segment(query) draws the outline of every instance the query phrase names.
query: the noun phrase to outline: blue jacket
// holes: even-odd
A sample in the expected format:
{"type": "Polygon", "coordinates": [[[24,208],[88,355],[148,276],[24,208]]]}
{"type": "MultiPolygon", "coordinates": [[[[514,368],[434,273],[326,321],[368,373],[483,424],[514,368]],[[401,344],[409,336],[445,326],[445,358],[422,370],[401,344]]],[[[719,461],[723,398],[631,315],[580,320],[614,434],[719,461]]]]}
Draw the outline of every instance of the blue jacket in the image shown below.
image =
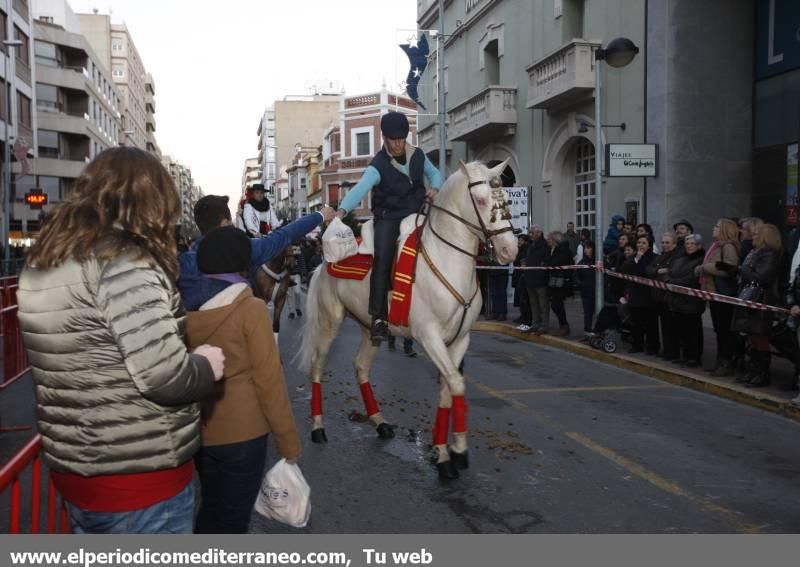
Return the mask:
{"type": "MultiPolygon", "coordinates": [[[[313,213],[297,220],[277,230],[270,232],[266,237],[251,240],[252,251],[250,276],[252,280],[256,270],[282,252],[292,243],[302,238],[322,223],[323,219],[321,213],[313,213]]],[[[200,306],[226,286],[224,282],[203,277],[197,265],[197,248],[201,239],[198,239],[189,251],[180,254],[178,258],[180,270],[178,287],[186,310],[192,311],[199,310],[200,306]]]]}
{"type": "Polygon", "coordinates": [[[620,221],[625,221],[624,217],[620,215],[614,215],[613,217],[606,236],[603,242],[603,253],[608,254],[618,248],[618,242],[619,238],[622,233],[615,225],[620,221]]]}

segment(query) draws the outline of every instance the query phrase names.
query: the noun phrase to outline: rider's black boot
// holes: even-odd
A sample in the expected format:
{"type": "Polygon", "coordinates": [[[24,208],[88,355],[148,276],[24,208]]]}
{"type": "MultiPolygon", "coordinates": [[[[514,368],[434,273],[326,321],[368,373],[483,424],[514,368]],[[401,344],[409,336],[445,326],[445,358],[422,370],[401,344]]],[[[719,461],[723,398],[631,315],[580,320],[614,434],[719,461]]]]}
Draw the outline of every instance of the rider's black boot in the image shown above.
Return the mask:
{"type": "Polygon", "coordinates": [[[370,332],[371,339],[373,343],[379,343],[384,340],[387,340],[389,335],[388,328],[388,324],[385,320],[376,318],[373,320],[370,332]]]}

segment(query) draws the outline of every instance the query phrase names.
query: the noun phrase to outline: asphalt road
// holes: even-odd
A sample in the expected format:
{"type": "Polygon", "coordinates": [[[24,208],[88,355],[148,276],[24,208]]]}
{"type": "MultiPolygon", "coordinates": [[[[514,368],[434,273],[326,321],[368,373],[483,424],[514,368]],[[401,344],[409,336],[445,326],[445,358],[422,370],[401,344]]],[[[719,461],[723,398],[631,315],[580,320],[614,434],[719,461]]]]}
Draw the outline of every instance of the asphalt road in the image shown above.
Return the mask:
{"type": "MultiPolygon", "coordinates": [[[[800,423],[553,349],[497,335],[474,333],[466,361],[470,465],[457,481],[442,483],[430,461],[430,430],[438,400],[438,381],[435,368],[423,354],[415,360],[383,349],[375,361],[371,381],[385,418],[398,427],[395,440],[379,440],[370,424],[364,422],[364,410],[350,364],[359,338],[355,323],[345,322],[329,357],[329,375],[323,385],[325,421],[329,444],[316,446],[310,442],[309,393],[307,378],[285,361],[286,377],[305,447],[300,463],[312,490],[312,515],[309,527],[297,531],[253,515],[252,532],[371,533],[792,533],[800,532],[800,423]]],[[[288,319],[282,324],[281,351],[287,362],[295,351],[300,323],[288,319]]]]}

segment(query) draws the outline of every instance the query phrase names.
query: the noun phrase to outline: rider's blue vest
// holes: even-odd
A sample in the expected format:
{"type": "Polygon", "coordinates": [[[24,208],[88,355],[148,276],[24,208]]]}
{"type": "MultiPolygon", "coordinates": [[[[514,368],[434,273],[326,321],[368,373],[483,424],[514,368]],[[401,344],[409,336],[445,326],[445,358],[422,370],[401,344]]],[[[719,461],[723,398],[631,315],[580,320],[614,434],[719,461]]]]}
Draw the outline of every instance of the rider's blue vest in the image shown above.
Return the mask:
{"type": "Polygon", "coordinates": [[[415,148],[408,164],[409,175],[407,176],[392,165],[390,156],[383,147],[375,156],[370,164],[379,172],[381,179],[380,183],[373,188],[372,205],[372,210],[376,220],[385,219],[400,219],[419,210],[424,201],[426,191],[424,183],[424,172],[425,154],[421,149],[415,148]]]}

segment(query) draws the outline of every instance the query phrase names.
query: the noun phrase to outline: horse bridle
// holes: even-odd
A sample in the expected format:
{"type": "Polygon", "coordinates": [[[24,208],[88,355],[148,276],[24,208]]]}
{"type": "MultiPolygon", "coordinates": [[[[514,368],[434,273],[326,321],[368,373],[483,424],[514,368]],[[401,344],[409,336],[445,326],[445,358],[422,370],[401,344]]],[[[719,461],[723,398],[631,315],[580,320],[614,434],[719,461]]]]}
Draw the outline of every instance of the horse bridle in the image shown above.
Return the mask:
{"type": "MultiPolygon", "coordinates": [[[[448,210],[433,203],[428,204],[430,208],[438,210],[454,218],[466,226],[480,233],[483,237],[484,246],[491,257],[495,257],[495,248],[491,239],[495,236],[509,231],[513,232],[513,227],[510,222],[512,217],[503,193],[502,185],[494,185],[492,181],[488,180],[471,181],[468,176],[467,190],[479,223],[478,225],[448,210]],[[488,229],[479,211],[474,196],[471,191],[472,188],[481,185],[488,185],[491,189],[493,203],[490,222],[495,223],[498,211],[501,215],[501,219],[509,221],[508,226],[493,230],[488,229]]],[[[444,243],[462,253],[475,259],[479,257],[478,253],[473,254],[452,243],[438,234],[433,227],[432,223],[429,223],[431,232],[444,243]]]]}
{"type": "MultiPolygon", "coordinates": [[[[514,232],[510,221],[512,217],[503,193],[502,185],[495,186],[490,180],[471,181],[467,175],[468,181],[467,190],[479,223],[478,225],[448,210],[433,203],[428,203],[429,207],[440,211],[454,218],[466,226],[482,234],[484,245],[492,258],[495,254],[495,248],[491,239],[495,236],[509,231],[514,232]],[[498,210],[502,216],[502,220],[509,220],[509,226],[489,231],[479,212],[477,204],[471,191],[473,187],[485,184],[490,187],[493,200],[492,214],[490,222],[495,223],[498,210]]],[[[435,265],[429,255],[420,237],[419,248],[421,253],[427,264],[436,277],[461,306],[463,310],[458,329],[452,339],[445,343],[449,347],[460,334],[468,312],[480,288],[478,284],[469,300],[467,300],[451,285],[447,279],[435,265]]],[[[460,252],[475,259],[479,257],[478,252],[474,254],[452,243],[441,236],[434,229],[429,217],[426,218],[422,226],[428,225],[432,233],[441,241],[460,252]]]]}

